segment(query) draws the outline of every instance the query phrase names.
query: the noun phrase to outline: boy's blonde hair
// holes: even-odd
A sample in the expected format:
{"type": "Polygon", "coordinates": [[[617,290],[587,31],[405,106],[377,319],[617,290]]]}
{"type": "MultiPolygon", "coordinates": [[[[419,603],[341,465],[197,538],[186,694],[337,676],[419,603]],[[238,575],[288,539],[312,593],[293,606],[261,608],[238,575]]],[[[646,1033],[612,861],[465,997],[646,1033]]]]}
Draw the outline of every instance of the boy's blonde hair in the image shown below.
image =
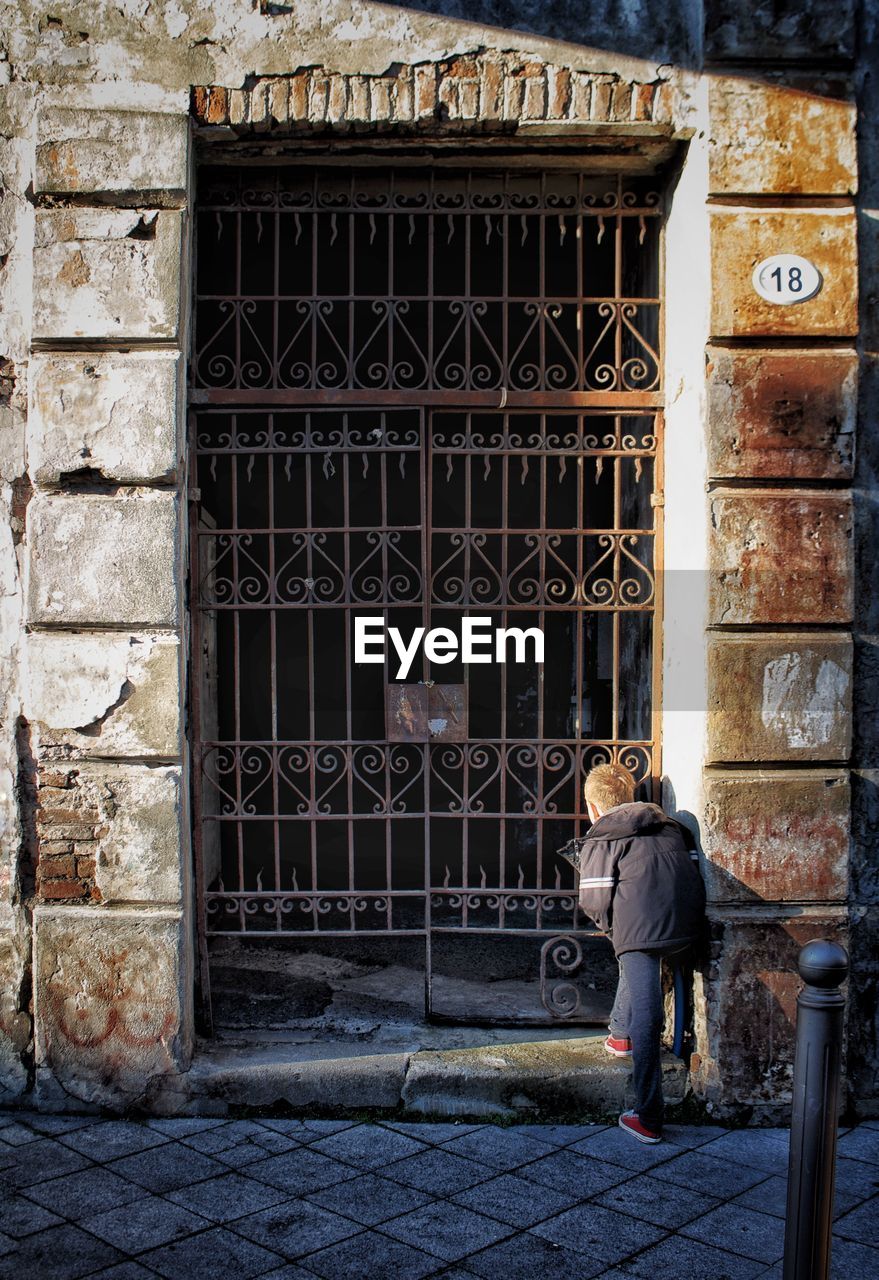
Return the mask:
{"type": "Polygon", "coordinates": [[[585,784],[585,799],[601,810],[605,811],[619,805],[633,802],[636,783],[632,773],[619,762],[599,764],[588,773],[585,784]]]}

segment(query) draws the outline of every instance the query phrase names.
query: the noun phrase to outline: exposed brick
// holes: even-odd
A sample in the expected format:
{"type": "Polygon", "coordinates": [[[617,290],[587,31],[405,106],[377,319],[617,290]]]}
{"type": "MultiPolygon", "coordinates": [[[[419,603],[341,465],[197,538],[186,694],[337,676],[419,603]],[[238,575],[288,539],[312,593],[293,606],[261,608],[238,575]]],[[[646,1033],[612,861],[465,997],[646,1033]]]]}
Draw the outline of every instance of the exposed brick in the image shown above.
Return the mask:
{"type": "Polygon", "coordinates": [[[268,112],[268,92],[266,82],[259,82],[249,91],[249,117],[251,125],[258,126],[265,123],[268,112]]]}
{"type": "Polygon", "coordinates": [[[586,73],[574,72],[572,79],[572,88],[570,108],[570,115],[573,119],[581,121],[589,120],[592,107],[592,78],[586,73]]]}
{"type": "Polygon", "coordinates": [[[68,877],[73,877],[76,872],[74,856],[43,857],[41,852],[38,869],[41,880],[46,879],[58,879],[68,877]]]}
{"type": "Polygon", "coordinates": [[[517,119],[522,116],[525,91],[525,84],[521,75],[513,75],[508,73],[505,77],[504,84],[504,97],[503,118],[507,120],[517,119]]]}
{"type": "Polygon", "coordinates": [[[371,119],[377,122],[389,121],[391,113],[390,87],[391,83],[387,78],[376,77],[369,80],[370,93],[371,119]]]}
{"type": "Polygon", "coordinates": [[[307,72],[300,72],[292,77],[290,81],[288,104],[288,110],[290,121],[304,122],[308,117],[309,105],[309,96],[308,91],[309,85],[307,72]]]}
{"type": "Polygon", "coordinates": [[[209,88],[202,86],[198,86],[193,89],[192,96],[192,106],[193,112],[196,118],[201,121],[205,121],[207,117],[209,101],[209,88]]]}
{"type": "Polygon", "coordinates": [[[76,857],[76,875],[85,879],[90,879],[94,877],[96,869],[96,863],[94,857],[76,857]]]}
{"type": "Polygon", "coordinates": [[[229,97],[229,119],[232,126],[246,123],[248,117],[249,95],[245,90],[231,90],[229,97]]]}
{"type": "Polygon", "coordinates": [[[598,80],[593,84],[591,106],[591,119],[599,121],[609,120],[612,91],[612,83],[606,80],[598,80]]]}
{"type": "Polygon", "coordinates": [[[44,861],[46,857],[53,857],[66,855],[72,853],[74,849],[74,845],[72,841],[66,840],[40,840],[40,854],[44,861]]]}
{"type": "Polygon", "coordinates": [[[478,117],[479,94],[479,84],[477,80],[460,80],[458,86],[458,103],[460,116],[464,119],[474,120],[478,117]]]}
{"type": "Polygon", "coordinates": [[[479,114],[484,119],[498,119],[501,115],[503,104],[503,72],[502,67],[492,60],[486,60],[483,64],[481,69],[479,114]]]}
{"type": "Polygon", "coordinates": [[[209,101],[207,111],[207,123],[212,124],[223,124],[228,123],[228,94],[226,89],[222,87],[213,87],[210,91],[209,101]]]}
{"type": "Polygon", "coordinates": [[[474,79],[478,77],[479,69],[476,60],[459,58],[452,61],[448,66],[446,74],[449,78],[456,79],[474,79]]]}
{"type": "Polygon", "coordinates": [[[673,115],[674,89],[670,82],[663,82],[656,87],[653,100],[652,117],[654,123],[668,123],[672,121],[673,115]]]}
{"type": "Polygon", "coordinates": [[[214,91],[201,87],[193,93],[193,113],[203,124],[231,120],[237,126],[249,121],[256,130],[269,127],[270,121],[340,125],[345,122],[402,123],[432,119],[439,115],[447,121],[472,120],[651,120],[658,95],[654,85],[639,85],[605,74],[600,76],[534,60],[521,61],[514,55],[489,52],[485,56],[456,58],[440,64],[424,63],[402,67],[396,76],[363,76],[331,74],[321,69],[258,81],[251,90],[214,91]]]}
{"type": "Polygon", "coordinates": [[[548,94],[547,117],[554,120],[564,119],[567,115],[571,97],[571,72],[565,68],[547,67],[547,86],[548,94]]]}
{"type": "Polygon", "coordinates": [[[348,79],[348,95],[347,118],[349,122],[368,122],[370,117],[368,79],[363,76],[351,75],[348,79]]]}
{"type": "Polygon", "coordinates": [[[632,112],[632,87],[629,83],[620,81],[613,86],[610,109],[610,118],[615,121],[625,121],[630,119],[632,112]]]}
{"type": "Polygon", "coordinates": [[[40,895],[45,899],[57,900],[62,899],[82,899],[90,896],[90,887],[79,880],[69,879],[40,882],[40,895]]]}
{"type": "Polygon", "coordinates": [[[95,826],[86,824],[69,822],[57,824],[53,823],[50,829],[54,839],[74,841],[81,840],[93,840],[95,835],[95,826]]]}
{"type": "Polygon", "coordinates": [[[339,124],[346,119],[348,100],[348,86],[347,77],[337,74],[330,77],[327,113],[327,118],[330,123],[339,124]]]}
{"type": "Polygon", "coordinates": [[[71,787],[42,785],[43,779],[41,775],[38,785],[38,798],[41,806],[45,806],[53,802],[70,803],[71,799],[71,787]]]}
{"type": "Polygon", "coordinates": [[[438,100],[441,116],[447,119],[459,119],[459,88],[458,81],[445,75],[440,81],[438,93],[438,100]]]}
{"type": "Polygon", "coordinates": [[[413,77],[411,68],[405,68],[396,79],[392,94],[392,113],[394,121],[409,122],[414,119],[414,90],[413,77]]]}
{"type": "Polygon", "coordinates": [[[523,118],[527,120],[534,120],[543,119],[546,114],[546,83],[544,75],[531,73],[526,75],[525,82],[525,92],[522,113],[523,118]]]}
{"type": "Polygon", "coordinates": [[[75,808],[56,808],[50,807],[40,808],[39,817],[40,822],[44,824],[56,824],[60,825],[72,823],[89,823],[93,824],[100,820],[100,816],[96,810],[82,810],[75,808]]]}
{"type": "Polygon", "coordinates": [[[416,118],[421,119],[434,116],[437,108],[437,97],[436,88],[437,70],[435,64],[419,64],[415,68],[415,110],[416,118]]]}
{"type": "Polygon", "coordinates": [[[286,123],[289,117],[288,105],[289,87],[287,79],[278,78],[271,82],[269,92],[269,111],[272,119],[278,123],[286,123]]]}
{"type": "Polygon", "coordinates": [[[41,769],[39,775],[39,785],[42,787],[62,788],[66,789],[71,787],[77,771],[64,772],[41,769]]]}
{"type": "Polygon", "coordinates": [[[655,90],[655,86],[651,84],[641,84],[636,86],[634,96],[633,118],[637,121],[651,121],[655,90]]]}
{"type": "Polygon", "coordinates": [[[309,99],[309,117],[313,123],[320,124],[326,122],[329,92],[329,81],[327,76],[315,72],[311,79],[309,99]]]}

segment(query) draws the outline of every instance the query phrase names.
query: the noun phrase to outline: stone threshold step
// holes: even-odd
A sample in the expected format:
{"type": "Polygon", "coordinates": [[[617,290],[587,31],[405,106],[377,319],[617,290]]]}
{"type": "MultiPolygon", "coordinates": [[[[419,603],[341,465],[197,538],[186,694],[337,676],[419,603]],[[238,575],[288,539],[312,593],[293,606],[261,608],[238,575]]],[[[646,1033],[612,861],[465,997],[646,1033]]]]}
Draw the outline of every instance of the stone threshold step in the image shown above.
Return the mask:
{"type": "MultiPolygon", "coordinates": [[[[473,1047],[408,1051],[388,1046],[385,1052],[349,1041],[325,1041],[304,1045],[278,1043],[234,1048],[205,1044],[185,1074],[166,1080],[150,1101],[153,1112],[171,1116],[225,1115],[249,1108],[291,1114],[319,1111],[327,1115],[366,1111],[389,1112],[415,1119],[430,1117],[473,1117],[526,1118],[579,1115],[612,1116],[629,1105],[630,1060],[610,1057],[603,1048],[604,1032],[559,1039],[482,1045],[473,1047]]],[[[682,1101],[688,1085],[685,1063],[667,1053],[663,1058],[664,1094],[669,1103],[682,1101]]]]}

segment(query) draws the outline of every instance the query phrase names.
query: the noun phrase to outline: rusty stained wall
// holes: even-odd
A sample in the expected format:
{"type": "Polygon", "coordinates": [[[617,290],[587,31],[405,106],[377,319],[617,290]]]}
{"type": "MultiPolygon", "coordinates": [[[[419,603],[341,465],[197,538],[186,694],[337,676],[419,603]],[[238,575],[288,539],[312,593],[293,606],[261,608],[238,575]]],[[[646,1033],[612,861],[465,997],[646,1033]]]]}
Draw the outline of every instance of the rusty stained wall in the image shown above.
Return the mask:
{"type": "MultiPolygon", "coordinates": [[[[578,5],[577,44],[544,39],[567,31],[566,5],[485,4],[457,22],[430,13],[443,5],[307,4],[263,12],[258,4],[151,4],[136,16],[93,2],[6,6],[0,139],[7,183],[0,206],[2,326],[3,521],[4,733],[2,935],[4,989],[0,1074],[13,1095],[34,1081],[40,1105],[149,1105],[162,1078],[186,1069],[192,1046],[192,939],[181,655],[185,653],[182,413],[186,322],[190,110],[215,137],[283,135],[292,130],[424,133],[463,137],[487,129],[591,132],[637,148],[636,138],[701,135],[708,162],[688,190],[699,189],[711,267],[685,285],[705,312],[706,384],[693,389],[706,470],[689,480],[694,509],[708,484],[708,633],[698,657],[708,663],[707,743],[691,745],[706,778],[692,810],[703,840],[714,940],[699,976],[694,1088],[718,1111],[773,1117],[788,1097],[795,948],[815,931],[847,937],[849,876],[854,895],[851,942],[862,971],[850,1006],[857,1026],[850,1078],[864,1098],[875,1092],[876,827],[870,719],[858,711],[853,724],[863,764],[848,787],[852,692],[862,689],[877,629],[852,590],[852,527],[870,573],[869,492],[876,489],[868,451],[857,450],[860,503],[852,504],[857,366],[867,366],[861,425],[873,414],[870,324],[858,349],[857,234],[873,270],[872,222],[856,204],[854,10],[852,3],[707,4],[705,30],[693,30],[694,5],[625,5],[611,32],[578,5]],[[748,283],[755,260],[793,245],[819,262],[828,286],[813,302],[786,310],[758,305],[748,283]],[[852,616],[864,632],[852,654],[852,616]],[[160,975],[147,993],[143,973],[160,975]]],[[[876,121],[866,85],[865,120],[876,121]]]]}
{"type": "MultiPolygon", "coordinates": [[[[709,188],[712,294],[707,370],[706,430],[709,536],[707,745],[700,821],[711,910],[711,948],[703,974],[693,1084],[718,1111],[763,1120],[781,1117],[790,1098],[797,949],[811,937],[826,935],[849,945],[850,870],[858,857],[876,852],[856,849],[849,772],[855,680],[851,632],[855,609],[853,484],[859,363],[858,220],[854,44],[838,48],[825,67],[789,11],[778,15],[778,30],[794,34],[788,46],[758,39],[766,14],[760,8],[746,37],[744,4],[709,17],[709,188]],[[750,285],[754,264],[776,252],[800,253],[820,266],[825,285],[814,299],[786,308],[763,302],[750,285]]],[[[858,1062],[863,1002],[852,995],[851,1084],[862,1100],[858,1062]]],[[[859,989],[864,976],[860,965],[850,988],[859,989]]]]}

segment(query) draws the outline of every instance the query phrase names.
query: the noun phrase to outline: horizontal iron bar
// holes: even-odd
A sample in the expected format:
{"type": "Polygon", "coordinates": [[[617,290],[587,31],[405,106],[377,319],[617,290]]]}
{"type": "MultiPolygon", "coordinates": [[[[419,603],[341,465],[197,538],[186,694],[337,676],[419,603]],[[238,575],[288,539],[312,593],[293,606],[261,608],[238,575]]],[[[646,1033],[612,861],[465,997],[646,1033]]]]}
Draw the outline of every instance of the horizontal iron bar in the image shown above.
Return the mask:
{"type": "Polygon", "coordinates": [[[526,887],[520,889],[507,886],[431,886],[427,889],[411,890],[386,889],[370,890],[342,889],[338,890],[320,889],[308,891],[266,890],[236,890],[222,891],[212,890],[205,893],[206,900],[233,901],[271,900],[279,902],[308,903],[315,899],[329,899],[333,900],[367,898],[395,899],[403,897],[418,897],[423,899],[427,893],[452,895],[503,894],[508,897],[551,897],[568,896],[571,891],[563,888],[554,889],[526,887]]]}
{"type": "MultiPolygon", "coordinates": [[[[564,604],[551,604],[547,602],[521,603],[501,599],[493,602],[465,601],[447,601],[435,599],[429,601],[434,608],[472,610],[482,613],[493,611],[521,612],[568,613],[586,612],[630,615],[636,613],[654,614],[656,605],[652,601],[639,605],[589,605],[572,602],[564,604]]],[[[251,604],[198,603],[200,612],[214,613],[221,612],[313,610],[326,611],[334,609],[360,610],[405,609],[422,610],[423,600],[407,600],[383,599],[376,601],[347,601],[325,602],[316,601],[286,602],[269,601],[251,604]]],[[[826,625],[821,623],[821,629],[826,629],[826,625]]]]}
{"type": "MultiPolygon", "coordinates": [[[[306,748],[318,750],[328,747],[349,747],[387,745],[394,747],[411,746],[422,746],[426,744],[398,742],[377,743],[375,738],[363,739],[309,739],[292,740],[272,739],[246,739],[203,740],[200,744],[203,749],[230,747],[248,748],[253,747],[271,747],[281,749],[291,747],[306,748]]],[[[571,739],[528,737],[513,737],[497,739],[486,737],[469,740],[470,745],[546,746],[646,748],[653,746],[652,740],[634,740],[614,738],[591,739],[575,738],[571,739]]],[[[441,743],[444,747],[463,744],[441,743]]],[[[406,683],[396,681],[390,683],[406,683]]]]}
{"type": "MultiPolygon", "coordinates": [[[[350,928],[346,930],[330,929],[276,929],[269,926],[264,928],[251,928],[219,929],[211,928],[209,921],[205,931],[208,936],[229,936],[240,937],[245,936],[300,937],[396,937],[405,936],[423,938],[427,936],[424,930],[406,929],[368,929],[350,928]]],[[[551,933],[559,931],[552,929],[551,933]]]]}
{"type": "Polygon", "coordinates": [[[196,294],[195,302],[305,302],[309,303],[328,302],[371,304],[380,303],[428,303],[495,304],[502,307],[509,304],[561,306],[612,305],[659,306],[663,300],[655,296],[612,296],[565,294],[500,294],[490,295],[393,293],[389,292],[364,294],[354,293],[262,293],[249,291],[245,293],[196,294]]]}
{"type": "MultiPolygon", "coordinates": [[[[629,528],[610,526],[589,528],[577,527],[543,527],[483,526],[470,524],[465,530],[458,527],[431,526],[431,534],[471,536],[475,534],[485,534],[491,536],[525,536],[536,537],[563,536],[567,538],[613,536],[640,536],[651,537],[655,535],[655,528],[629,528]]],[[[423,526],[392,525],[348,526],[312,525],[295,527],[214,527],[198,530],[199,537],[232,536],[238,537],[307,534],[335,534],[393,532],[420,533],[423,526]]]]}
{"type": "Polygon", "coordinates": [[[238,405],[285,406],[378,406],[390,408],[401,406],[436,406],[455,409],[473,408],[498,410],[502,408],[526,408],[556,410],[566,408],[601,408],[609,413],[634,408],[661,408],[665,399],[660,392],[637,392],[557,391],[529,392],[501,389],[490,391],[432,390],[315,389],[289,389],[193,388],[190,393],[192,405],[215,405],[231,408],[238,405]]]}
{"type": "MultiPolygon", "coordinates": [[[[399,819],[450,818],[499,819],[545,822],[558,821],[571,822],[584,816],[570,811],[540,810],[517,812],[508,808],[502,812],[497,811],[460,809],[454,810],[436,810],[412,809],[401,812],[389,808],[376,813],[344,810],[325,812],[306,810],[301,813],[281,813],[251,814],[236,812],[225,814],[202,814],[202,823],[215,822],[229,824],[235,823],[278,822],[301,824],[312,821],[321,822],[331,821],[382,822],[390,818],[399,819]]],[[[421,742],[392,744],[397,745],[424,746],[421,742]]],[[[257,788],[268,783],[271,775],[267,774],[265,780],[257,788]]],[[[436,742],[437,748],[450,744],[442,742],[436,742]]],[[[570,781],[575,781],[574,775],[570,774],[570,781]]],[[[341,781],[341,776],[333,788],[341,781]]],[[[456,769],[462,766],[452,766],[456,769]]]]}
{"type": "MultiPolygon", "coordinates": [[[[223,901],[262,899],[295,902],[309,902],[317,898],[322,899],[367,898],[371,897],[382,898],[418,897],[423,899],[427,891],[423,888],[415,890],[385,889],[320,889],[299,891],[289,890],[210,890],[205,893],[205,898],[223,901]]],[[[533,894],[540,891],[528,891],[533,894]]]]}
{"type": "Polygon", "coordinates": [[[286,937],[398,937],[403,936],[425,938],[432,934],[472,935],[483,934],[526,937],[543,936],[551,937],[562,932],[579,938],[604,937],[599,931],[576,929],[572,927],[561,930],[558,925],[553,927],[543,926],[531,928],[477,928],[469,926],[454,927],[450,926],[432,927],[429,931],[424,929],[301,929],[276,929],[271,927],[246,929],[222,929],[210,928],[210,921],[206,930],[207,936],[233,936],[266,935],[286,937]]]}

